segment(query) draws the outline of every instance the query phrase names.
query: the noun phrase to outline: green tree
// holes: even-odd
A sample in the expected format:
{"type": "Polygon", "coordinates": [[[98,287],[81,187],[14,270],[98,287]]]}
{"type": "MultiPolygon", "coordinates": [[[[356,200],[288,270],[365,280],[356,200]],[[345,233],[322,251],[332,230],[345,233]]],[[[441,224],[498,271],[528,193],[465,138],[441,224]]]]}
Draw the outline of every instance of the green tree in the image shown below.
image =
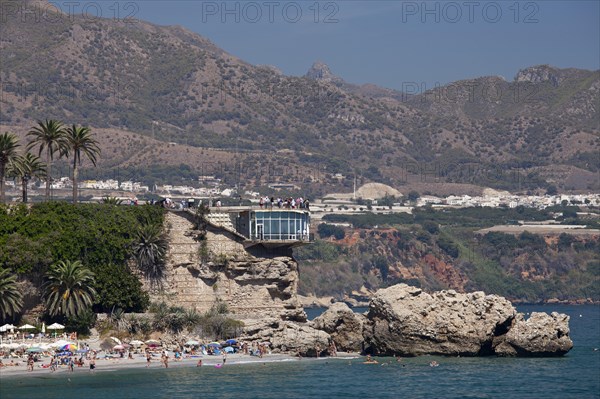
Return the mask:
{"type": "Polygon", "coordinates": [[[52,177],[52,162],[54,158],[54,154],[58,152],[60,158],[65,154],[67,147],[66,133],[61,122],[54,120],[47,120],[44,122],[38,121],[36,126],[31,129],[27,135],[31,137],[32,141],[27,145],[27,150],[30,150],[34,147],[39,145],[39,156],[45,149],[46,155],[47,172],[46,177],[46,200],[50,199],[50,188],[52,177]]]}
{"type": "Polygon", "coordinates": [[[0,136],[0,203],[5,203],[5,190],[4,186],[5,182],[6,169],[9,164],[16,156],[16,150],[19,145],[17,137],[13,133],[6,132],[0,136]]]}
{"type": "Polygon", "coordinates": [[[102,204],[111,205],[121,205],[123,202],[123,200],[119,198],[112,196],[104,196],[106,197],[102,197],[101,202],[102,204]]]}
{"type": "Polygon", "coordinates": [[[576,218],[578,217],[577,212],[577,208],[573,207],[567,207],[569,208],[565,208],[562,213],[563,219],[572,218],[576,218]]]}
{"type": "Polygon", "coordinates": [[[27,186],[30,179],[34,177],[43,178],[46,176],[46,165],[41,161],[39,157],[28,152],[24,155],[19,155],[13,159],[13,161],[9,164],[8,175],[15,178],[20,179],[22,187],[22,199],[23,203],[28,203],[28,191],[27,186]]]}
{"type": "Polygon", "coordinates": [[[324,223],[320,223],[317,228],[317,231],[320,237],[324,238],[328,238],[334,236],[336,240],[344,239],[345,235],[344,229],[338,226],[324,223]]]}
{"type": "Polygon", "coordinates": [[[16,275],[12,274],[9,269],[0,269],[0,319],[5,319],[14,316],[19,313],[23,305],[22,295],[17,284],[16,275]]]}
{"type": "Polygon", "coordinates": [[[147,293],[142,290],[142,286],[139,279],[130,273],[126,266],[109,263],[94,268],[95,278],[95,288],[97,292],[94,308],[101,311],[107,312],[114,308],[118,308],[122,309],[126,312],[144,312],[149,304],[149,297],[147,293]]]}
{"type": "Polygon", "coordinates": [[[549,185],[546,190],[546,194],[549,195],[554,195],[558,194],[558,190],[556,186],[554,185],[549,185]]]}
{"type": "Polygon", "coordinates": [[[438,224],[434,222],[429,220],[424,220],[426,221],[421,222],[421,224],[425,230],[426,230],[431,234],[435,234],[439,233],[439,226],[438,224]]]}
{"type": "Polygon", "coordinates": [[[414,191],[410,191],[407,196],[408,200],[412,202],[416,202],[420,197],[420,194],[416,191],[412,190],[414,191]]]}
{"type": "Polygon", "coordinates": [[[73,125],[66,129],[66,139],[67,143],[66,154],[72,156],[73,160],[73,203],[77,203],[77,190],[78,168],[81,164],[81,156],[82,152],[96,167],[97,157],[101,152],[97,141],[92,136],[91,129],[88,127],[79,127],[73,125]]]}
{"type": "Polygon", "coordinates": [[[90,309],[93,303],[96,291],[93,287],[95,280],[95,275],[79,261],[72,262],[68,260],[55,263],[46,274],[47,280],[44,286],[44,294],[46,306],[48,311],[51,316],[62,315],[73,318],[83,314],[86,310],[90,309]]]}
{"type": "Polygon", "coordinates": [[[133,247],[133,256],[138,266],[144,273],[146,277],[153,281],[159,281],[163,276],[164,272],[165,260],[167,249],[167,239],[161,225],[153,224],[144,224],[137,230],[133,247]]]}

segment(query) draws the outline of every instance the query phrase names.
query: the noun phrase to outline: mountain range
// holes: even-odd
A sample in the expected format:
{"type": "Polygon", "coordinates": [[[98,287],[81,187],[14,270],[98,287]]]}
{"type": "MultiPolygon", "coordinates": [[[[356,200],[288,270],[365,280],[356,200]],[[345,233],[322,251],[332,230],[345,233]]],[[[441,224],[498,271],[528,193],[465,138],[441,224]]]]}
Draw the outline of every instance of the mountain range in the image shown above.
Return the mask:
{"type": "Polygon", "coordinates": [[[51,118],[90,126],[98,135],[103,151],[98,168],[83,174],[109,177],[117,168],[145,181],[160,181],[169,178],[194,179],[199,175],[216,175],[229,183],[257,189],[276,182],[292,183],[314,196],[333,190],[350,190],[355,181],[388,183],[403,192],[413,189],[440,194],[457,194],[487,187],[521,192],[542,191],[553,185],[562,190],[600,190],[600,71],[556,68],[548,65],[534,66],[518,71],[512,82],[499,77],[480,77],[428,88],[418,83],[404,83],[401,91],[370,85],[354,85],[337,76],[322,62],[315,63],[304,77],[286,76],[274,67],[252,65],[220,49],[205,38],[180,26],[159,26],[147,22],[94,18],[61,14],[53,7],[46,7],[47,18],[4,18],[0,28],[0,121],[2,130],[11,130],[22,136],[36,121],[51,118]]]}

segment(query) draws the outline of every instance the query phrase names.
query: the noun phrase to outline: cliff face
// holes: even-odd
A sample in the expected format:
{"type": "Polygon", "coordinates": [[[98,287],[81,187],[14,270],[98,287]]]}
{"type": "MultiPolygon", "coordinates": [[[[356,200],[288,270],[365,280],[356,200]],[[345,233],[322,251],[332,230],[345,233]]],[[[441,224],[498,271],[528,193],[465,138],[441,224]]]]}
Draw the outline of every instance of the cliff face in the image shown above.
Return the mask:
{"type": "Polygon", "coordinates": [[[151,293],[152,300],[195,309],[200,312],[205,312],[220,300],[227,303],[229,309],[237,319],[245,320],[270,318],[305,321],[306,316],[297,298],[298,266],[291,254],[263,252],[247,252],[236,235],[225,230],[209,227],[204,240],[198,240],[198,233],[188,215],[169,212],[166,217],[169,240],[169,248],[165,278],[161,287],[147,287],[151,293]]]}
{"type": "MultiPolygon", "coordinates": [[[[345,239],[318,240],[313,244],[295,252],[301,268],[300,295],[341,300],[356,306],[357,302],[366,303],[378,288],[403,283],[420,287],[429,292],[448,288],[458,292],[483,291],[503,296],[514,302],[528,303],[554,301],[585,303],[598,302],[600,298],[597,288],[600,281],[596,255],[600,250],[600,236],[594,235],[557,234],[559,233],[513,235],[495,232],[483,234],[443,225],[431,233],[418,224],[410,221],[393,228],[346,228],[345,239]],[[320,284],[326,278],[329,284],[320,284]]],[[[306,302],[307,307],[317,300],[311,299],[306,302]]]]}

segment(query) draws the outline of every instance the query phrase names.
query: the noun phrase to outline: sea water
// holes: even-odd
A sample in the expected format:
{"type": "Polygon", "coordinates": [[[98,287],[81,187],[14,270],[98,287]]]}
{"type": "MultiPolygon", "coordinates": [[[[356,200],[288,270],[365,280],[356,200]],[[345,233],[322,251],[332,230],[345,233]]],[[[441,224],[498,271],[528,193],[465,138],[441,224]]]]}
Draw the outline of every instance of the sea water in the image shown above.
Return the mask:
{"type": "Polygon", "coordinates": [[[535,311],[568,313],[571,317],[570,326],[574,347],[566,356],[557,358],[468,358],[427,356],[402,359],[401,363],[392,358],[378,358],[380,364],[372,365],[363,364],[363,358],[347,359],[324,358],[317,360],[305,359],[272,363],[234,364],[219,369],[209,366],[198,368],[194,367],[106,370],[100,369],[94,373],[27,375],[0,379],[0,399],[19,398],[110,398],[364,398],[542,398],[546,399],[581,398],[600,398],[600,307],[589,305],[576,306],[560,305],[531,306],[518,306],[519,311],[527,313],[535,311]],[[428,366],[433,359],[439,363],[438,367],[428,366]]]}

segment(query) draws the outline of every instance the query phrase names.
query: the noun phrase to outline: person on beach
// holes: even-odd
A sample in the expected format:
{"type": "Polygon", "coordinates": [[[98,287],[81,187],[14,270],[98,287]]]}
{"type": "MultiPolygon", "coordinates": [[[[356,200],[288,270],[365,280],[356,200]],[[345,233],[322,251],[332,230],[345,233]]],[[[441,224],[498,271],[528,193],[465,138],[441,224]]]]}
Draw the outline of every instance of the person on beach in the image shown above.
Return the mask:
{"type": "Polygon", "coordinates": [[[150,367],[151,360],[152,356],[150,352],[148,350],[146,353],[146,358],[147,362],[146,364],[146,368],[150,367]]]}
{"type": "Polygon", "coordinates": [[[197,363],[196,367],[201,367],[202,365],[202,359],[199,359],[197,363]]]}
{"type": "Polygon", "coordinates": [[[337,348],[335,343],[334,340],[331,340],[331,342],[329,346],[329,352],[330,356],[335,357],[337,356],[337,348]]]}
{"type": "Polygon", "coordinates": [[[90,360],[90,371],[94,371],[96,367],[96,361],[95,357],[92,357],[90,360]]]}
{"type": "Polygon", "coordinates": [[[166,350],[165,350],[162,355],[162,357],[161,359],[166,369],[167,367],[168,369],[168,359],[169,357],[166,350]]]}
{"type": "Polygon", "coordinates": [[[223,365],[226,363],[227,359],[227,353],[225,352],[223,352],[223,359],[222,357],[223,361],[223,365]]]}
{"type": "Polygon", "coordinates": [[[72,357],[69,357],[68,362],[69,371],[72,372],[74,372],[74,361],[72,357]]]}

